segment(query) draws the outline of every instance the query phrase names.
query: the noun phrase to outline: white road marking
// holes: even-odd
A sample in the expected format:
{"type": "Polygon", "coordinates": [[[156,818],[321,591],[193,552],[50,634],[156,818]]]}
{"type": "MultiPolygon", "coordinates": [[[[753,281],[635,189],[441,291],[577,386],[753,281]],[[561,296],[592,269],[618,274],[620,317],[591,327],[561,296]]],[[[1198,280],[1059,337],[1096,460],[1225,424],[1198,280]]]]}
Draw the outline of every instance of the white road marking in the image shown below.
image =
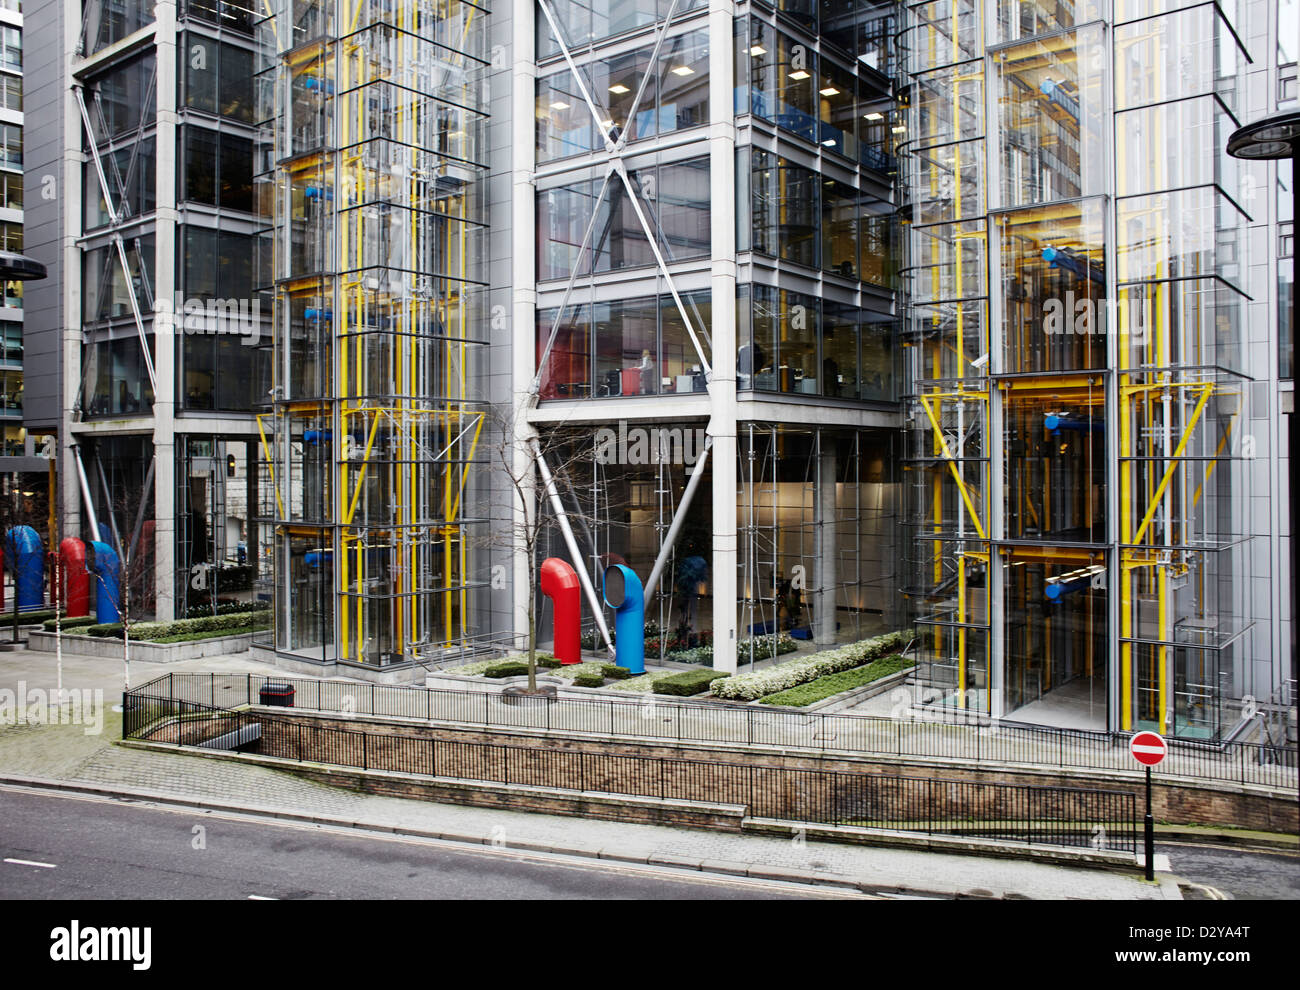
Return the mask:
{"type": "Polygon", "coordinates": [[[35,861],[31,861],[13,858],[7,858],[3,861],[8,864],[45,868],[57,868],[55,864],[35,861]]]}

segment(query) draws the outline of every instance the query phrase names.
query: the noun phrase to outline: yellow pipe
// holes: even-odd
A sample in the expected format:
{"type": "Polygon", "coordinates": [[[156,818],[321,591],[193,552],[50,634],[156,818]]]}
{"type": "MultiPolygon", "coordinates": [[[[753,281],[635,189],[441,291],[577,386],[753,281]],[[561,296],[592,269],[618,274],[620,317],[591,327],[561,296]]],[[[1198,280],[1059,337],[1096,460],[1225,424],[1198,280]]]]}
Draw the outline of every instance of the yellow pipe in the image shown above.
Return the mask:
{"type": "Polygon", "coordinates": [[[262,420],[266,414],[258,414],[256,418],[263,450],[266,454],[268,467],[276,497],[277,506],[279,511],[279,519],[287,518],[285,513],[281,495],[275,475],[274,460],[267,441],[262,420]]]}
{"type": "Polygon", "coordinates": [[[1182,455],[1193,431],[1214,388],[1211,383],[1192,387],[1201,389],[1202,394],[1184,431],[1177,447],[1171,457],[1172,462],[1165,472],[1150,502],[1146,513],[1132,542],[1139,544],[1154,515],[1162,496],[1178,466],[1178,460],[1182,455]]]}
{"type": "Polygon", "coordinates": [[[959,472],[936,417],[926,397],[922,396],[920,401],[929,418],[943,455],[956,482],[960,493],[975,526],[981,540],[986,539],[985,531],[970,496],[966,485],[959,472]]]}

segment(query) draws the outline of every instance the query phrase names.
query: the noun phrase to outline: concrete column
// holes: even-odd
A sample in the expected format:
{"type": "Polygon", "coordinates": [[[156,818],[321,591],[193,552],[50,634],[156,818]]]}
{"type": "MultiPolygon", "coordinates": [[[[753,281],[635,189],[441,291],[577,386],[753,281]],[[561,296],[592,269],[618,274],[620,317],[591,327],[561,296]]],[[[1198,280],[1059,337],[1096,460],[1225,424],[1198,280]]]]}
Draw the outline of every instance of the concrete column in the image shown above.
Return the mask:
{"type": "MultiPolygon", "coordinates": [[[[176,616],[176,457],[174,431],[175,377],[175,344],[171,326],[154,322],[154,358],[156,381],[153,412],[155,544],[156,619],[169,622],[176,616]]],[[[156,298],[173,299],[176,287],[176,234],[178,214],[176,208],[177,85],[176,0],[161,0],[156,4],[157,110],[156,171],[156,246],[153,289],[156,298]]]]}
{"type": "Polygon", "coordinates": [[[712,215],[711,219],[712,261],[712,377],[708,387],[710,399],[710,420],[708,431],[713,440],[712,497],[713,554],[711,580],[713,607],[714,669],[735,673],[737,661],[737,499],[736,495],[737,429],[736,382],[735,150],[733,37],[735,4],[729,0],[709,0],[710,81],[710,123],[709,137],[712,215]]]}
{"type": "MultiPolygon", "coordinates": [[[[506,437],[506,449],[514,461],[510,470],[518,477],[527,472],[533,457],[526,443],[535,432],[527,420],[527,411],[533,407],[529,389],[535,372],[536,270],[535,245],[535,86],[537,74],[535,55],[536,0],[513,0],[511,11],[513,32],[511,42],[512,74],[512,132],[511,173],[512,192],[511,327],[511,400],[514,413],[503,422],[504,429],[515,431],[515,437],[506,437]]],[[[511,552],[513,632],[525,645],[528,631],[529,563],[522,553],[511,552]]],[[[525,488],[528,504],[520,505],[512,487],[506,484],[514,530],[517,534],[527,519],[540,510],[531,481],[525,488]]]]}
{"type": "Polygon", "coordinates": [[[833,645],[836,638],[836,557],[838,549],[837,520],[837,458],[833,442],[821,437],[822,447],[819,457],[815,512],[815,545],[817,558],[815,564],[816,589],[814,599],[814,642],[819,645],[833,645]]]}
{"type": "Polygon", "coordinates": [[[83,194],[82,190],[83,126],[73,89],[68,84],[80,34],[81,0],[65,0],[62,19],[63,41],[60,57],[65,68],[62,77],[65,86],[60,171],[57,177],[61,231],[61,291],[60,310],[63,315],[61,394],[61,427],[58,445],[59,499],[62,513],[60,535],[83,538],[89,534],[88,523],[83,522],[82,502],[73,446],[76,439],[72,428],[76,419],[73,408],[81,383],[82,337],[81,325],[82,301],[81,283],[82,255],[77,243],[81,231],[83,194]]]}

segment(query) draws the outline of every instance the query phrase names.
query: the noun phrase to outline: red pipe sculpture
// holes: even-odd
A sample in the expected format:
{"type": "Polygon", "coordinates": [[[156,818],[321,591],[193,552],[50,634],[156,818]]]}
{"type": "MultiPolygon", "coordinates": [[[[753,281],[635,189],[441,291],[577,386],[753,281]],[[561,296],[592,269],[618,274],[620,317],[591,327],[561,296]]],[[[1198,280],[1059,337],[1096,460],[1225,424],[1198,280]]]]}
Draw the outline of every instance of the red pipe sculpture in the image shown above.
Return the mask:
{"type": "Polygon", "coordinates": [[[86,555],[85,544],[79,539],[68,537],[61,541],[59,549],[60,567],[63,594],[61,603],[65,609],[68,617],[86,616],[90,614],[90,576],[86,566],[86,555]]]}
{"type": "Polygon", "coordinates": [[[554,649],[556,657],[564,666],[581,663],[580,622],[580,586],[575,570],[566,562],[557,558],[547,558],[542,564],[540,570],[540,586],[542,593],[551,599],[554,607],[554,649]]]}

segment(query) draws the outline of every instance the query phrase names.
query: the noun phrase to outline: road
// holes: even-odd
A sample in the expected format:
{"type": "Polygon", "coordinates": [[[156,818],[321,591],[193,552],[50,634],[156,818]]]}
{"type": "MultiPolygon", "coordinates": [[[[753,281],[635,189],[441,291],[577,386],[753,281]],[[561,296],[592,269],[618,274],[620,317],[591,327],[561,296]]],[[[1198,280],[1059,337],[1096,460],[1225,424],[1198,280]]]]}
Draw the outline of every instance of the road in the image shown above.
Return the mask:
{"type": "Polygon", "coordinates": [[[787,899],[860,897],[848,891],[552,855],[282,823],[264,819],[0,787],[0,899],[515,899],[787,899]]]}
{"type": "Polygon", "coordinates": [[[1300,900],[1300,854],[1283,852],[1270,853],[1197,844],[1157,843],[1156,852],[1168,855],[1173,873],[1181,878],[1213,888],[1233,899],[1300,900]]]}

